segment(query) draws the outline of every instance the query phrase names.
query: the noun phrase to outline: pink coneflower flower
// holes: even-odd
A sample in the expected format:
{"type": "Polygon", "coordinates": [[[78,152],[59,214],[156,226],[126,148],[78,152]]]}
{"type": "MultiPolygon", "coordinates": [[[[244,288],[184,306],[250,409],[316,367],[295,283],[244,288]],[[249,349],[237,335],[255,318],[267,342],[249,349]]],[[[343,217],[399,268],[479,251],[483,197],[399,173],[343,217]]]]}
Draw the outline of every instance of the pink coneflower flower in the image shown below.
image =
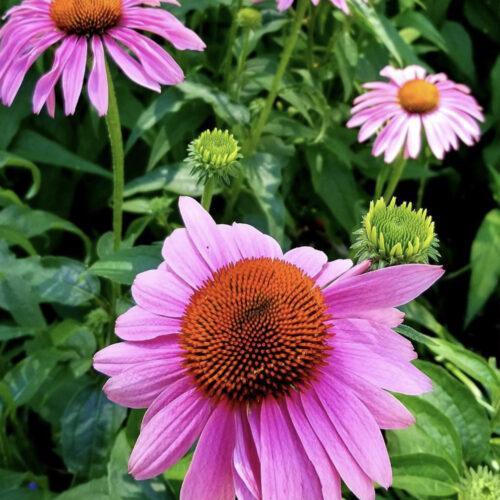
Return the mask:
{"type": "Polygon", "coordinates": [[[199,37],[168,12],[162,9],[140,7],[142,3],[156,8],[162,1],[178,5],[177,0],[27,0],[10,9],[5,15],[8,20],[0,31],[0,97],[4,105],[11,105],[28,70],[43,53],[56,43],[61,43],[55,51],[53,65],[49,72],[42,76],[36,85],[33,97],[33,110],[38,114],[45,104],[50,115],[55,115],[55,85],[61,78],[66,115],[74,113],[83,85],[87,61],[88,44],[93,58],[87,85],[90,100],[100,115],[106,114],[108,106],[108,91],[105,62],[104,47],[113,60],[129,78],[140,85],[159,92],[161,84],[172,85],[183,81],[183,72],[174,60],[160,45],[137,31],[148,31],[166,39],[179,49],[203,50],[205,46],[199,37]]]}
{"type": "Polygon", "coordinates": [[[186,228],[176,229],[165,241],[163,251],[164,263],[157,269],[138,274],[131,291],[137,305],[118,318],[115,333],[126,341],[106,347],[94,356],[94,368],[112,377],[103,387],[111,401],[133,408],[147,408],[139,437],[129,461],[129,471],[137,480],[155,476],[176,463],[200,437],[182,488],[182,500],[217,499],[268,500],[341,499],[340,477],[361,500],[375,499],[373,480],[386,488],[391,484],[391,465],[380,429],[403,428],[415,422],[411,414],[386,390],[416,395],[432,389],[429,379],[410,363],[416,356],[411,343],[391,330],[402,321],[403,314],[394,308],[417,297],[444,273],[441,267],[425,265],[402,265],[362,274],[371,264],[367,261],[353,267],[351,260],[328,261],[325,253],[303,246],[284,253],[275,241],[247,224],[218,225],[195,200],[183,196],[178,203],[186,228]]]}
{"type": "MultiPolygon", "coordinates": [[[[350,11],[346,0],[329,0],[332,4],[342,10],[345,13],[349,15],[350,11]]],[[[277,0],[277,6],[279,11],[283,11],[289,8],[293,4],[294,0],[277,0]]],[[[319,3],[319,0],[310,0],[316,7],[319,3]]],[[[264,0],[251,0],[255,3],[263,1],[264,0]]],[[[368,0],[363,0],[366,2],[368,0]]]]}
{"type": "Polygon", "coordinates": [[[480,106],[470,94],[470,90],[467,86],[453,82],[443,73],[428,75],[423,67],[413,65],[400,70],[387,65],[379,74],[388,78],[390,82],[372,82],[362,85],[370,91],[356,98],[351,112],[353,116],[347,124],[348,128],[362,125],[358,138],[360,142],[365,141],[383,127],[373,146],[373,154],[377,156],[385,152],[385,161],[390,164],[404,147],[405,157],[417,158],[421,149],[422,130],[424,131],[430,148],[435,156],[441,160],[450,149],[458,149],[460,139],[470,147],[480,138],[480,129],[475,120],[485,121],[480,106]]]}

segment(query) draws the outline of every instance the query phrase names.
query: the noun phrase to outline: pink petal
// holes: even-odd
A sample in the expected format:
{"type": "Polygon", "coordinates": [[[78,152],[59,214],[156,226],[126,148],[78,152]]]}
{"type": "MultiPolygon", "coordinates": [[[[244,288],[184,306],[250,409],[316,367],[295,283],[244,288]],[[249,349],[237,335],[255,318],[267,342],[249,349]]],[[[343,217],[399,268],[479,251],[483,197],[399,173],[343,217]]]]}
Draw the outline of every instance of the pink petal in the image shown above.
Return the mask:
{"type": "Polygon", "coordinates": [[[188,236],[187,229],[180,228],[173,231],[166,239],[163,246],[162,254],[167,264],[168,268],[193,288],[195,289],[199,288],[203,285],[204,281],[212,276],[212,272],[188,236]]]}
{"type": "Polygon", "coordinates": [[[156,314],[171,317],[182,317],[193,293],[193,289],[178,278],[175,274],[157,269],[143,272],[137,275],[132,285],[132,295],[136,303],[142,308],[156,314]]]}
{"type": "Polygon", "coordinates": [[[184,369],[182,366],[182,358],[176,356],[170,358],[151,360],[135,364],[109,379],[104,386],[103,390],[111,401],[121,405],[133,408],[145,408],[149,406],[168,385],[184,376],[184,369]]]}
{"type": "Polygon", "coordinates": [[[329,287],[322,292],[330,306],[330,311],[334,314],[354,313],[358,311],[399,306],[412,300],[422,293],[443,275],[444,271],[441,266],[435,266],[420,264],[409,264],[405,265],[394,266],[336,281],[329,287]]]}
{"type": "Polygon", "coordinates": [[[217,226],[211,216],[202,207],[199,203],[192,198],[184,196],[179,197],[179,208],[188,233],[189,237],[200,254],[209,266],[212,271],[216,271],[226,265],[230,262],[230,254],[225,251],[225,243],[218,231],[217,226]]]}
{"type": "Polygon", "coordinates": [[[184,456],[203,429],[211,412],[211,404],[197,393],[193,391],[182,394],[172,401],[161,410],[142,428],[129,460],[129,472],[137,479],[145,479],[153,477],[161,473],[173,465],[184,456]]]}
{"type": "Polygon", "coordinates": [[[139,341],[140,340],[147,340],[164,335],[176,334],[181,332],[181,322],[179,318],[166,317],[157,315],[141,308],[142,307],[134,306],[117,318],[115,328],[115,332],[117,336],[125,340],[139,341]]]}
{"type": "Polygon", "coordinates": [[[339,259],[334,261],[329,262],[322,270],[320,274],[315,278],[316,283],[320,288],[324,288],[330,285],[334,280],[338,278],[352,267],[354,265],[350,259],[339,259]]]}
{"type": "Polygon", "coordinates": [[[261,494],[260,487],[261,483],[260,470],[260,464],[255,443],[245,411],[235,411],[236,437],[233,460],[235,473],[243,483],[246,489],[254,498],[261,498],[261,494]]]}
{"type": "Polygon", "coordinates": [[[235,424],[232,409],[220,405],[213,412],[209,418],[201,434],[190,466],[183,482],[180,496],[181,500],[198,500],[203,499],[234,500],[235,492],[231,467],[232,455],[235,444],[235,424]]]}
{"type": "Polygon", "coordinates": [[[394,328],[401,324],[405,316],[403,312],[395,308],[385,308],[381,309],[377,309],[362,311],[358,311],[354,313],[342,315],[335,315],[335,318],[344,318],[342,317],[353,318],[366,319],[370,321],[384,325],[390,328],[394,328]]]}
{"type": "Polygon", "coordinates": [[[234,234],[234,238],[239,248],[241,255],[245,258],[258,258],[265,257],[274,259],[275,258],[281,258],[283,253],[278,243],[271,237],[262,233],[252,226],[241,223],[233,223],[234,234]]]}
{"type": "Polygon", "coordinates": [[[93,56],[93,62],[88,81],[87,88],[90,100],[98,112],[99,117],[106,114],[108,109],[108,86],[103,45],[99,36],[91,36],[91,45],[93,56]]]}
{"type": "Polygon", "coordinates": [[[109,376],[117,375],[136,364],[154,360],[177,357],[183,352],[178,343],[179,340],[177,335],[172,335],[142,342],[120,342],[106,347],[95,354],[93,360],[94,369],[109,376]]]}
{"type": "Polygon", "coordinates": [[[260,452],[262,483],[262,498],[268,500],[316,500],[321,497],[321,487],[316,473],[304,450],[286,413],[276,401],[265,399],[261,405],[260,414],[261,425],[260,446],[260,452]]]}
{"type": "Polygon", "coordinates": [[[321,442],[316,435],[306,417],[299,398],[298,393],[291,398],[287,399],[287,405],[288,411],[296,431],[307,455],[314,467],[318,475],[322,488],[322,498],[334,500],[342,500],[341,490],[340,477],[327,454],[321,442]]]}
{"type": "Polygon", "coordinates": [[[335,467],[343,480],[352,492],[361,500],[375,500],[375,491],[371,479],[365,474],[351,454],[341,438],[322,405],[319,402],[313,391],[309,390],[301,394],[301,401],[308,420],[311,426],[335,467]]]}
{"type": "Polygon", "coordinates": [[[81,36],[76,41],[72,56],[64,68],[62,75],[62,85],[65,104],[65,114],[70,115],[74,114],[79,97],[82,89],[87,59],[87,40],[85,36],[81,36]]]}
{"type": "Polygon", "coordinates": [[[376,421],[378,426],[384,429],[400,429],[405,428],[415,423],[415,419],[411,413],[392,395],[368,382],[355,374],[340,370],[335,366],[332,365],[329,371],[332,376],[331,380],[325,377],[325,383],[336,385],[340,382],[354,392],[372,414],[376,421]]]}
{"type": "Polygon", "coordinates": [[[109,53],[114,61],[127,76],[129,78],[136,83],[157,92],[160,92],[160,86],[157,81],[149,77],[143,67],[124,50],[108,35],[103,35],[104,43],[109,53]]]}
{"type": "Polygon", "coordinates": [[[328,261],[327,255],[322,252],[309,247],[297,247],[285,253],[283,257],[283,260],[294,265],[303,271],[307,275],[312,278],[319,274],[328,261]]]}

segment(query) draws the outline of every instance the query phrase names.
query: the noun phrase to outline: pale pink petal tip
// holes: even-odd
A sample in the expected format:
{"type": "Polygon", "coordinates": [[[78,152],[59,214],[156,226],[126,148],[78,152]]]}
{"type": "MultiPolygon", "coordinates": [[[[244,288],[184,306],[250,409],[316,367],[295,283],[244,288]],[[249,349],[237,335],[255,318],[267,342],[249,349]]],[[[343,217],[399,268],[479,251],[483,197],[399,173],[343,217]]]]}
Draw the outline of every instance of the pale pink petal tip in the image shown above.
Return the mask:
{"type": "Polygon", "coordinates": [[[482,110],[466,86],[453,82],[443,73],[427,75],[425,68],[416,65],[412,65],[402,69],[387,66],[380,71],[381,76],[388,78],[390,82],[370,82],[363,85],[368,91],[355,99],[354,106],[351,110],[352,117],[347,123],[348,128],[361,126],[358,139],[360,143],[377,134],[372,151],[373,156],[383,155],[386,163],[393,163],[400,153],[404,153],[405,158],[417,158],[422,150],[422,134],[426,139],[427,143],[433,154],[439,159],[443,159],[447,152],[458,149],[460,140],[469,147],[480,140],[481,131],[477,122],[485,121],[482,110]]]}

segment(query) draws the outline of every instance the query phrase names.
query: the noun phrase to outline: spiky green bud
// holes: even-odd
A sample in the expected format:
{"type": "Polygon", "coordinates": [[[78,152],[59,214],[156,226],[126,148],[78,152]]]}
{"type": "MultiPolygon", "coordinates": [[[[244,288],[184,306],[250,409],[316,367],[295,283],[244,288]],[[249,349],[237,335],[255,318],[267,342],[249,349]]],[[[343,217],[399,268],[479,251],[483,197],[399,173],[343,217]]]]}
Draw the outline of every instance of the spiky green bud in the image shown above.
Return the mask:
{"type": "Polygon", "coordinates": [[[262,15],[257,9],[246,7],[239,10],[237,14],[237,19],[238,25],[245,29],[254,31],[260,27],[262,23],[262,15]]]}
{"type": "Polygon", "coordinates": [[[477,470],[469,469],[461,480],[459,496],[459,500],[496,500],[500,499],[500,475],[494,473],[486,467],[480,466],[477,470]]]}
{"type": "Polygon", "coordinates": [[[438,260],[439,254],[437,249],[439,242],[434,230],[434,223],[425,209],[413,210],[411,202],[397,206],[395,198],[387,205],[382,197],[376,202],[371,201],[369,212],[363,217],[362,228],[355,232],[356,240],[352,247],[357,250],[356,256],[359,260],[370,259],[374,268],[380,268],[389,265],[408,263],[428,263],[429,259],[438,260]]]}
{"type": "Polygon", "coordinates": [[[238,141],[226,130],[213,129],[204,131],[200,136],[189,144],[188,149],[188,157],[186,160],[192,167],[192,173],[197,172],[200,176],[200,180],[204,182],[213,177],[220,179],[227,183],[229,182],[229,177],[235,175],[238,165],[238,161],[241,156],[238,141]]]}

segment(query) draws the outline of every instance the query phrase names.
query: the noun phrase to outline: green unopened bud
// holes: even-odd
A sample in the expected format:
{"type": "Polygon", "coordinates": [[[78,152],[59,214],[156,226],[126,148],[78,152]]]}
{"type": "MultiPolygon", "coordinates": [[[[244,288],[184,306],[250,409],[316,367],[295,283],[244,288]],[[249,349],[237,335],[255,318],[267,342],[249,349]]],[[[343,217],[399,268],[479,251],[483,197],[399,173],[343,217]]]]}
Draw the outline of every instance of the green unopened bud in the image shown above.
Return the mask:
{"type": "Polygon", "coordinates": [[[459,496],[459,500],[496,500],[500,499],[500,475],[495,474],[486,467],[480,466],[477,470],[469,469],[461,480],[459,496]]]}
{"type": "Polygon", "coordinates": [[[262,22],[262,17],[261,12],[253,8],[243,8],[238,11],[237,15],[237,19],[238,25],[244,29],[255,30],[261,26],[262,22]]]}
{"type": "Polygon", "coordinates": [[[109,314],[102,308],[98,308],[91,311],[86,315],[85,320],[85,324],[95,335],[99,336],[104,330],[110,320],[109,314]]]}
{"type": "Polygon", "coordinates": [[[238,165],[238,161],[241,157],[239,144],[232,134],[227,131],[223,131],[215,129],[205,131],[188,146],[188,158],[185,160],[192,165],[192,172],[197,172],[204,183],[210,178],[218,178],[227,183],[229,182],[229,177],[235,175],[238,165]]]}
{"type": "Polygon", "coordinates": [[[434,230],[434,223],[431,217],[427,215],[427,210],[420,209],[417,211],[412,209],[412,204],[404,202],[402,205],[396,206],[396,199],[392,198],[388,206],[381,197],[376,203],[371,202],[369,212],[363,217],[362,228],[355,232],[356,240],[352,248],[357,250],[356,256],[359,260],[370,259],[373,267],[380,268],[388,265],[408,263],[428,263],[430,259],[437,260],[439,256],[437,249],[439,242],[434,230]]]}

